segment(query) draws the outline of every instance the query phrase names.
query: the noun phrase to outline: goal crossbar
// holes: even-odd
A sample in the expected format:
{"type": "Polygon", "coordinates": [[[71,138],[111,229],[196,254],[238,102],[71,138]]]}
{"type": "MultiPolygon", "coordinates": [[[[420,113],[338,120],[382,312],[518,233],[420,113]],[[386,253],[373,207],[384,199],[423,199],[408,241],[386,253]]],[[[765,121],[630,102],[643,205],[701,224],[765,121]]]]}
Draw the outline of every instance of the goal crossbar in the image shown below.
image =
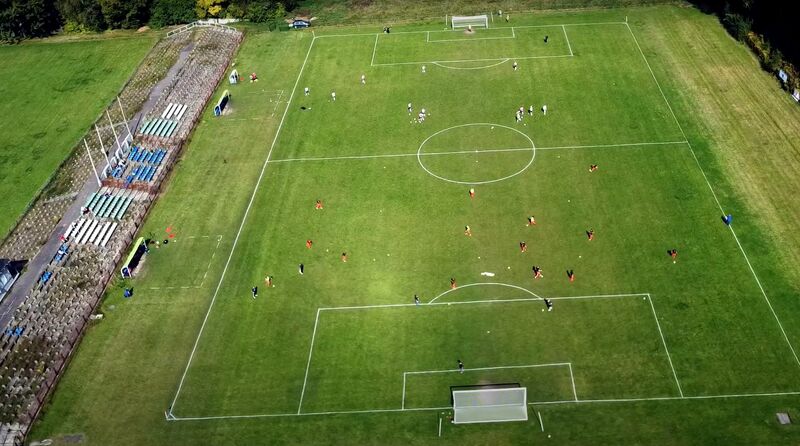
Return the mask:
{"type": "Polygon", "coordinates": [[[465,16],[451,16],[451,23],[452,29],[464,28],[471,27],[479,27],[488,28],[489,21],[488,16],[484,14],[485,15],[465,16]]]}

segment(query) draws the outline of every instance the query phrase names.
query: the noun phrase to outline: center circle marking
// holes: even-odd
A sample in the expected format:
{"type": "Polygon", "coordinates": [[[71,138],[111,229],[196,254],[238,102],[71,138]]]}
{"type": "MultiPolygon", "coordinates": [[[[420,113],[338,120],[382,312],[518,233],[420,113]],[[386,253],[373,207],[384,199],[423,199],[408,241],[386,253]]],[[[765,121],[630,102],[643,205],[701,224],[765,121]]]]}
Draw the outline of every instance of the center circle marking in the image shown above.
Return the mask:
{"type": "MultiPolygon", "coordinates": [[[[498,182],[512,178],[522,173],[531,166],[535,158],[536,149],[533,141],[529,136],[517,129],[505,125],[489,123],[470,123],[450,127],[438,131],[427,137],[420,145],[417,152],[417,159],[420,166],[425,172],[434,177],[443,181],[459,184],[472,185],[488,184],[498,182]],[[475,127],[477,126],[486,126],[503,128],[517,133],[529,141],[530,145],[531,157],[527,164],[516,172],[506,176],[489,180],[481,181],[461,181],[445,177],[437,174],[428,169],[422,161],[422,157],[425,156],[422,151],[426,143],[432,138],[442,133],[455,129],[466,127],[475,127]]],[[[475,153],[482,152],[476,149],[475,153]]]]}

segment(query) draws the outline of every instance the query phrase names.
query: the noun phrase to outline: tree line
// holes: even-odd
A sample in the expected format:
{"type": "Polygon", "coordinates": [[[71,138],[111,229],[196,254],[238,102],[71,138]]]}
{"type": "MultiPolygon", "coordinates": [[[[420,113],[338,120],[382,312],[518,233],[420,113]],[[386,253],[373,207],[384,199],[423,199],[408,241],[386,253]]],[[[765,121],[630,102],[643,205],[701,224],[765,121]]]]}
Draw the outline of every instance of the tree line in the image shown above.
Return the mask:
{"type": "Polygon", "coordinates": [[[790,90],[800,87],[800,72],[797,68],[800,64],[800,34],[797,30],[800,17],[800,2],[795,1],[755,0],[692,0],[692,2],[706,12],[716,14],[730,34],[737,39],[747,44],[755,53],[764,69],[773,73],[782,70],[790,76],[784,87],[790,90]]]}
{"type": "Polygon", "coordinates": [[[0,0],[0,41],[15,42],[30,38],[48,36],[61,30],[70,31],[89,31],[96,32],[111,29],[133,29],[147,25],[158,27],[190,22],[197,19],[222,18],[226,17],[244,19],[255,22],[271,22],[283,19],[287,10],[292,10],[298,5],[296,0],[275,1],[271,0],[0,0]]]}

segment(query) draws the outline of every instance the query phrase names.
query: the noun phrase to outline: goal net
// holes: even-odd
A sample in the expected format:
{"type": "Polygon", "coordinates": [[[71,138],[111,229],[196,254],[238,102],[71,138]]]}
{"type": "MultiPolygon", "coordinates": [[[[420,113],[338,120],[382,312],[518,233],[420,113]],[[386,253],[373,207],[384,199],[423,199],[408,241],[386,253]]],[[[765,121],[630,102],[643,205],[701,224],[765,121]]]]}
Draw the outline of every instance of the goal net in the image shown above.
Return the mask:
{"type": "Polygon", "coordinates": [[[503,388],[472,390],[452,390],[454,416],[453,423],[458,424],[517,421],[528,421],[527,400],[527,390],[524,386],[514,388],[503,388]]]}
{"type": "Polygon", "coordinates": [[[452,29],[464,28],[471,27],[479,27],[488,28],[488,16],[484,14],[485,15],[469,16],[452,16],[451,19],[452,29]]]}

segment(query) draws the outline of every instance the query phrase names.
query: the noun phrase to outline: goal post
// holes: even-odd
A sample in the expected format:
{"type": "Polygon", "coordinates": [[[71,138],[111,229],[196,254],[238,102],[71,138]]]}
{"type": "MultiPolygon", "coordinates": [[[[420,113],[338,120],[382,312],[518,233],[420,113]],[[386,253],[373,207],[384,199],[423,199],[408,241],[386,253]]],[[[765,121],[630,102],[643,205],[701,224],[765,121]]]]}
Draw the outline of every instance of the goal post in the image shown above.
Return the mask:
{"type": "Polygon", "coordinates": [[[454,417],[453,424],[487,423],[492,422],[528,421],[527,398],[527,389],[523,387],[515,387],[513,388],[492,388],[473,390],[453,390],[452,394],[454,417]]]}
{"type": "Polygon", "coordinates": [[[484,14],[485,15],[465,16],[451,16],[451,23],[452,29],[466,28],[471,27],[478,27],[489,28],[489,20],[488,15],[484,14]]]}

